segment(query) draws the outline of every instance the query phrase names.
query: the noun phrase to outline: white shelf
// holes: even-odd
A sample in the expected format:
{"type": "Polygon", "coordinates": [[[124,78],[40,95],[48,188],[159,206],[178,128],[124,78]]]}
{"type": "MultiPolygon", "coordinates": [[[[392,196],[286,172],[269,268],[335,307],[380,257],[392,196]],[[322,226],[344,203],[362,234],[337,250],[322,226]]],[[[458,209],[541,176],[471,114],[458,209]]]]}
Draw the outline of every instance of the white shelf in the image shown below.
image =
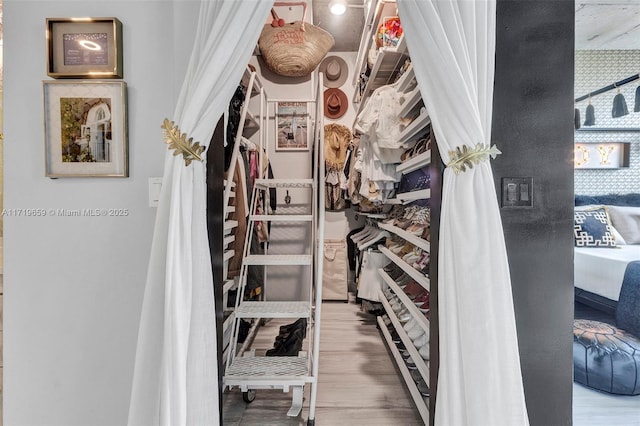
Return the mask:
{"type": "Polygon", "coordinates": [[[228,250],[224,252],[223,257],[223,261],[225,261],[225,262],[229,260],[234,256],[235,252],[234,250],[228,250]]]}
{"type": "Polygon", "coordinates": [[[233,235],[228,235],[224,237],[223,242],[223,247],[227,247],[230,244],[235,241],[235,236],[233,235]]]}
{"type": "Polygon", "coordinates": [[[381,268],[377,270],[383,279],[391,289],[399,298],[402,302],[407,308],[410,312],[413,318],[419,323],[422,328],[426,333],[430,333],[430,325],[429,321],[403,290],[396,283],[382,268],[381,268]]]}
{"type": "Polygon", "coordinates": [[[311,304],[307,301],[243,301],[235,310],[236,318],[309,318],[311,314],[311,304]]]}
{"type": "Polygon", "coordinates": [[[224,222],[224,226],[223,229],[225,234],[226,234],[238,225],[238,221],[234,220],[227,220],[224,222]]]}
{"type": "Polygon", "coordinates": [[[356,115],[359,114],[367,100],[376,88],[393,83],[394,78],[398,73],[400,68],[406,59],[406,54],[397,52],[395,48],[381,48],[378,53],[375,63],[371,71],[364,91],[358,100],[359,93],[354,93],[353,103],[360,104],[356,115]]]}
{"type": "Polygon", "coordinates": [[[400,78],[397,83],[397,91],[401,93],[405,93],[412,86],[415,81],[415,75],[412,63],[405,71],[400,78]]]}
{"type": "Polygon", "coordinates": [[[404,95],[404,101],[401,106],[398,116],[402,118],[406,117],[418,104],[422,99],[419,87],[417,85],[412,91],[404,95]]]}
{"type": "Polygon", "coordinates": [[[427,111],[423,111],[420,115],[411,122],[401,133],[398,139],[398,144],[407,144],[417,139],[421,136],[423,131],[427,126],[431,122],[430,117],[427,111]]]}
{"type": "Polygon", "coordinates": [[[425,251],[430,252],[430,242],[425,240],[398,227],[382,222],[378,223],[378,225],[381,228],[386,230],[399,236],[408,242],[424,250],[425,251]]]}
{"type": "Polygon", "coordinates": [[[419,169],[430,164],[431,162],[431,152],[428,150],[395,166],[396,167],[396,172],[406,174],[419,169]]]}
{"type": "Polygon", "coordinates": [[[312,260],[312,255],[249,255],[244,258],[244,264],[247,265],[310,265],[312,260]]]}
{"type": "Polygon", "coordinates": [[[233,279],[228,279],[223,286],[223,294],[227,293],[231,290],[235,288],[237,285],[236,281],[233,279]]]}
{"type": "Polygon", "coordinates": [[[421,393],[418,391],[417,386],[413,380],[409,371],[399,351],[393,342],[391,336],[384,323],[381,317],[377,317],[377,321],[389,348],[409,390],[412,397],[425,425],[429,423],[429,411],[428,406],[425,402],[421,393]]]}
{"type": "Polygon", "coordinates": [[[402,193],[397,193],[395,198],[404,202],[414,201],[420,199],[430,198],[430,188],[425,189],[413,191],[402,193]]]}
{"type": "Polygon", "coordinates": [[[309,188],[313,186],[313,179],[255,179],[255,186],[260,186],[266,188],[309,188]]]}
{"type": "Polygon", "coordinates": [[[408,274],[419,284],[424,288],[428,290],[430,289],[430,282],[429,278],[414,268],[392,252],[387,248],[383,246],[379,246],[379,250],[406,272],[408,274]]]}
{"type": "Polygon", "coordinates": [[[398,335],[413,359],[418,370],[427,383],[429,383],[429,370],[427,361],[425,361],[419,353],[419,350],[415,346],[413,342],[404,329],[403,324],[400,322],[387,299],[382,290],[379,290],[379,299],[385,308],[386,312],[392,323],[398,335]]]}
{"type": "Polygon", "coordinates": [[[232,386],[245,385],[251,387],[251,385],[259,385],[272,382],[282,385],[291,385],[309,383],[313,381],[309,371],[308,357],[257,357],[243,357],[235,358],[231,364],[227,368],[224,378],[224,382],[226,386],[232,386]],[[284,383],[291,380],[294,383],[284,383]]]}
{"type": "Polygon", "coordinates": [[[387,218],[387,215],[386,214],[378,213],[371,213],[355,211],[356,214],[359,215],[370,218],[375,219],[383,219],[387,218]]]}
{"type": "Polygon", "coordinates": [[[282,222],[297,222],[312,221],[313,217],[312,215],[295,215],[275,214],[270,215],[250,215],[250,221],[259,221],[282,222]]]}

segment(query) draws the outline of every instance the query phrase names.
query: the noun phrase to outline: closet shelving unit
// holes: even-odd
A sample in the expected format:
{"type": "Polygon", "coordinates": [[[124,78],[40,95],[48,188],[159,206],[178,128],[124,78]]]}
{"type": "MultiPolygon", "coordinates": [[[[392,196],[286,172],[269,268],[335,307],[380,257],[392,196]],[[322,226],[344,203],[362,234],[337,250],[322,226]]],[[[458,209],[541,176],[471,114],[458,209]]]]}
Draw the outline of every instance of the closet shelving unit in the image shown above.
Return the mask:
{"type": "MultiPolygon", "coordinates": [[[[426,290],[430,291],[430,321],[416,306],[400,287],[382,268],[378,270],[384,284],[379,297],[391,322],[389,330],[380,316],[378,325],[419,412],[425,424],[432,424],[438,364],[437,295],[437,250],[431,247],[437,248],[438,239],[441,168],[434,137],[430,126],[431,120],[424,106],[412,65],[408,66],[395,82],[396,78],[409,55],[403,36],[401,41],[394,50],[383,49],[379,52],[362,98],[354,97],[354,102],[359,103],[358,114],[373,90],[383,85],[394,83],[395,90],[403,94],[403,102],[398,112],[400,118],[413,119],[401,131],[399,141],[408,144],[428,135],[432,141],[432,148],[396,166],[396,171],[404,175],[419,170],[429,171],[432,188],[396,194],[395,198],[387,200],[386,204],[405,204],[430,198],[431,220],[431,233],[429,241],[388,223],[379,222],[377,226],[430,253],[431,258],[428,276],[424,274],[385,247],[379,245],[379,250],[392,262],[398,266],[426,290]],[[430,352],[429,360],[424,360],[392,308],[387,294],[397,297],[417,323],[429,337],[430,352]],[[392,340],[390,328],[394,329],[414,361],[420,375],[430,387],[430,397],[422,396],[399,350],[392,340]],[[397,54],[391,56],[384,52],[397,54]]],[[[367,57],[375,32],[386,16],[397,16],[395,0],[373,0],[367,12],[365,22],[365,33],[362,37],[356,63],[355,86],[359,83],[360,74],[367,68],[367,57]]]]}
{"type": "MultiPolygon", "coordinates": [[[[297,416],[301,412],[305,385],[310,385],[309,416],[307,424],[311,426],[315,424],[315,409],[317,390],[321,308],[324,230],[324,207],[324,190],[319,190],[320,174],[324,168],[318,165],[324,164],[324,152],[321,148],[324,137],[322,83],[323,79],[321,72],[316,89],[313,147],[313,174],[311,178],[285,179],[270,179],[262,175],[261,167],[254,185],[246,239],[235,307],[230,348],[227,354],[227,365],[223,379],[224,387],[238,387],[243,393],[243,399],[250,403],[256,396],[255,389],[280,389],[284,392],[292,391],[292,404],[287,416],[297,416]],[[261,301],[244,301],[243,296],[247,281],[248,268],[252,265],[284,265],[289,266],[310,265],[308,281],[313,284],[307,300],[293,301],[268,301],[264,292],[261,301]],[[240,322],[243,318],[252,319],[256,325],[264,319],[280,318],[294,320],[301,318],[307,319],[309,330],[305,338],[306,344],[297,356],[263,356],[261,352],[250,347],[252,339],[247,338],[244,344],[237,343],[240,322]],[[308,223],[311,228],[311,237],[308,241],[308,252],[301,254],[250,254],[251,239],[257,222],[308,223]],[[255,214],[260,191],[275,188],[295,188],[310,192],[308,199],[309,209],[277,209],[278,213],[270,214],[267,207],[264,214],[255,214]]],[[[262,144],[266,139],[261,138],[260,155],[269,151],[268,143],[262,144]]],[[[265,271],[265,287],[269,276],[265,271]]]]}
{"type": "MultiPolygon", "coordinates": [[[[223,307],[225,318],[222,328],[223,334],[223,366],[227,367],[225,362],[231,348],[230,344],[232,336],[232,326],[236,318],[234,308],[227,308],[228,296],[230,291],[238,288],[238,279],[228,278],[228,269],[229,261],[234,257],[235,252],[229,245],[235,241],[233,230],[237,228],[239,222],[229,217],[236,209],[235,205],[230,205],[231,199],[236,198],[236,185],[233,179],[238,158],[240,145],[254,136],[258,138],[258,145],[263,145],[263,138],[267,135],[263,129],[266,119],[266,92],[256,72],[247,67],[242,76],[240,84],[246,88],[246,92],[240,114],[240,124],[235,137],[235,142],[230,164],[227,174],[228,178],[224,180],[223,204],[225,221],[223,228],[223,274],[224,278],[223,291],[223,307]]],[[[257,330],[257,324],[252,328],[247,339],[253,338],[257,330]]],[[[244,201],[236,199],[236,203],[244,201]]]]}
{"type": "MultiPolygon", "coordinates": [[[[404,37],[401,37],[397,45],[393,47],[383,47],[378,50],[375,62],[372,66],[365,86],[363,91],[356,90],[353,97],[353,103],[358,106],[357,114],[359,113],[367,99],[375,89],[394,82],[408,56],[408,53],[404,37]]],[[[368,66],[368,52],[374,42],[374,36],[378,28],[385,18],[392,16],[397,16],[397,9],[395,1],[379,0],[371,2],[365,18],[365,25],[356,62],[354,77],[354,85],[358,88],[361,74],[365,72],[368,66]]]]}

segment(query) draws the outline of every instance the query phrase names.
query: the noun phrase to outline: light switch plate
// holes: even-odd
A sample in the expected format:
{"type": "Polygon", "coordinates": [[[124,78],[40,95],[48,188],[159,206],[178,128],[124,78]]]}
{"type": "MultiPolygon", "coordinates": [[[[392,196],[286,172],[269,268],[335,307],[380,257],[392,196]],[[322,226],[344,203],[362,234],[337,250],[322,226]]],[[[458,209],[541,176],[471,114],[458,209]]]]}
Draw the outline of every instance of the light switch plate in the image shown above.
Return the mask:
{"type": "Polygon", "coordinates": [[[533,177],[504,177],[502,180],[502,208],[513,207],[533,207],[533,177]]]}
{"type": "Polygon", "coordinates": [[[163,177],[150,177],[148,180],[148,195],[149,207],[157,207],[159,203],[160,194],[162,185],[163,177]]]}

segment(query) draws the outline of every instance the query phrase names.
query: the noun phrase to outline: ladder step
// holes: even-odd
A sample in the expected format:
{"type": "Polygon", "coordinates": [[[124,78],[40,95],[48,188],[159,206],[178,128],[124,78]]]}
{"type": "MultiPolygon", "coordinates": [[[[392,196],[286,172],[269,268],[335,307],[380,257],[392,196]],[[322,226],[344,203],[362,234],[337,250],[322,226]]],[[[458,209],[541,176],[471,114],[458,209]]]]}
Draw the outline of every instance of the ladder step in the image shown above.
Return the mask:
{"type": "Polygon", "coordinates": [[[312,187],[314,182],[313,179],[255,179],[255,185],[267,188],[282,187],[282,188],[307,187],[312,187]]]}
{"type": "Polygon", "coordinates": [[[243,260],[243,264],[248,265],[311,265],[312,261],[312,255],[248,255],[243,260]]]}
{"type": "Polygon", "coordinates": [[[314,220],[312,215],[297,215],[275,214],[271,215],[251,215],[249,219],[253,221],[290,222],[295,222],[310,221],[314,220]]]}
{"type": "Polygon", "coordinates": [[[227,368],[223,379],[226,386],[232,386],[254,381],[257,384],[271,380],[275,380],[279,384],[283,384],[282,381],[288,379],[298,381],[312,382],[312,378],[309,370],[307,357],[242,357],[234,359],[227,368]]]}
{"type": "Polygon", "coordinates": [[[242,301],[235,311],[236,318],[309,318],[311,315],[311,304],[307,301],[242,301]]]}

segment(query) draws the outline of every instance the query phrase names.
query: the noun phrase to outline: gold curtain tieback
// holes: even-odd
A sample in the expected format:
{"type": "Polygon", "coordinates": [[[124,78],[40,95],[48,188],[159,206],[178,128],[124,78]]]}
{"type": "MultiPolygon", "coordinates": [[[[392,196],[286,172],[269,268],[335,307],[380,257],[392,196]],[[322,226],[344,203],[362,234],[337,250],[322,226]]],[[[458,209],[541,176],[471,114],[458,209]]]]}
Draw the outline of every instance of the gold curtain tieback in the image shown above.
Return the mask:
{"type": "Polygon", "coordinates": [[[205,146],[200,146],[199,142],[193,143],[193,138],[187,138],[186,133],[181,133],[179,127],[169,120],[165,118],[161,127],[164,131],[164,138],[169,150],[175,150],[173,155],[176,156],[182,154],[185,162],[185,166],[189,166],[192,161],[195,160],[202,161],[201,153],[205,150],[205,146]]]}
{"type": "Polygon", "coordinates": [[[490,146],[481,143],[477,143],[474,148],[470,148],[465,145],[459,146],[454,150],[449,151],[450,161],[446,166],[452,168],[455,173],[458,174],[472,168],[474,164],[478,164],[480,161],[487,160],[490,158],[495,159],[497,155],[501,153],[495,145],[490,146]]]}

